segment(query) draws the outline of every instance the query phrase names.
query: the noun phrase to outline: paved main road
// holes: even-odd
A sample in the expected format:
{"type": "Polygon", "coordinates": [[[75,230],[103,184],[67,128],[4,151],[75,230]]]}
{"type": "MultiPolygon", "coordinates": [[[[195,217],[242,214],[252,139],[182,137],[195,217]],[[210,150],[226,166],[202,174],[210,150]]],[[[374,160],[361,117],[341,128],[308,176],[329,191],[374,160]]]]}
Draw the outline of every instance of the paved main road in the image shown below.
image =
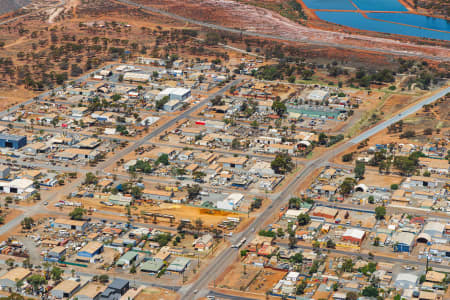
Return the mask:
{"type": "MultiPolygon", "coordinates": [[[[236,79],[196,105],[185,111],[170,121],[166,123],[149,134],[145,137],[119,152],[114,155],[114,156],[98,165],[92,172],[98,171],[102,172],[106,168],[125,155],[133,151],[146,143],[150,139],[157,136],[180,120],[186,117],[191,113],[218,95],[222,95],[226,91],[234,85],[240,83],[241,79],[236,79]]],[[[24,217],[30,217],[36,214],[42,213],[46,210],[42,203],[46,200],[50,200],[61,197],[77,189],[83,179],[83,175],[78,178],[67,185],[62,189],[42,194],[42,201],[28,208],[22,214],[0,227],[0,235],[4,234],[18,226],[19,226],[24,217]]],[[[32,103],[35,99],[31,99],[23,103],[12,107],[0,113],[0,118],[20,108],[20,105],[32,103]]],[[[51,90],[38,96],[39,100],[51,94],[51,90]]],[[[78,80],[84,80],[90,76],[90,73],[79,78],[78,80]]],[[[59,170],[64,171],[68,171],[68,168],[60,166],[59,170]]],[[[112,68],[113,65],[107,66],[112,68]]],[[[53,90],[55,91],[60,89],[60,88],[53,90]]]]}
{"type": "Polygon", "coordinates": [[[372,136],[391,125],[399,121],[405,117],[414,113],[418,111],[425,105],[430,104],[449,93],[450,93],[450,87],[446,87],[448,88],[443,89],[429,97],[408,108],[401,112],[397,114],[388,120],[379,124],[364,132],[350,141],[349,142],[353,144],[357,144],[372,136]]]}
{"type": "Polygon", "coordinates": [[[156,129],[141,139],[130,146],[116,153],[109,159],[102,163],[98,165],[97,169],[102,170],[112,165],[118,160],[123,157],[135,150],[144,145],[151,139],[159,135],[164,132],[177,123],[181,120],[188,117],[190,114],[216,97],[223,94],[233,86],[235,86],[240,83],[243,79],[236,79],[219,90],[206,98],[199,103],[182,112],[182,113],[177,116],[156,129]]]}
{"type": "MultiPolygon", "coordinates": [[[[327,248],[322,250],[333,253],[348,256],[354,256],[361,257],[367,259],[372,259],[378,262],[399,263],[406,265],[424,266],[426,263],[426,261],[420,261],[413,257],[410,259],[396,257],[380,256],[372,256],[368,254],[348,251],[336,249],[331,249],[327,248]]],[[[434,268],[443,269],[450,271],[450,266],[446,265],[433,263],[434,262],[429,262],[429,266],[434,268]]],[[[307,250],[313,250],[313,246],[297,245],[296,247],[300,249],[307,250]]],[[[289,247],[289,245],[285,243],[276,243],[277,245],[285,247],[289,247]]]]}
{"type": "MultiPolygon", "coordinates": [[[[356,144],[372,136],[396,122],[417,111],[425,105],[432,103],[440,98],[450,92],[450,87],[448,87],[435,93],[402,112],[395,115],[388,120],[382,122],[376,126],[357,136],[343,143],[306,164],[304,168],[298,173],[289,185],[279,194],[274,198],[272,204],[267,207],[255,220],[249,227],[240,234],[236,234],[235,241],[244,238],[248,240],[252,239],[260,227],[276,212],[293,196],[295,191],[298,186],[308,175],[338,154],[356,144]]],[[[238,250],[231,248],[227,248],[214,259],[202,272],[198,279],[189,286],[183,286],[180,290],[183,299],[194,299],[204,294],[204,289],[206,289],[209,283],[214,280],[230,265],[235,261],[238,250]],[[196,293],[201,289],[201,293],[196,293]]]]}

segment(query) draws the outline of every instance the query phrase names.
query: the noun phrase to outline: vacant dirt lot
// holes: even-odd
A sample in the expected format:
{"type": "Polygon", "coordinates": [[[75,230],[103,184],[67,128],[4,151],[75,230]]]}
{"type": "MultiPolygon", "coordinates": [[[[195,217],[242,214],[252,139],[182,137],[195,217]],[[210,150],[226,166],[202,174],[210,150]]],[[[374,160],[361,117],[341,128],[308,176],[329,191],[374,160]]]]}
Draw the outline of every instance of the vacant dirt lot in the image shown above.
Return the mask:
{"type": "Polygon", "coordinates": [[[249,286],[255,279],[260,272],[264,270],[262,268],[250,265],[244,265],[240,263],[236,263],[233,268],[230,268],[228,272],[224,272],[224,275],[221,281],[218,280],[217,286],[223,288],[245,291],[249,286]]]}
{"type": "Polygon", "coordinates": [[[150,287],[145,289],[134,299],[139,300],[176,300],[180,299],[179,295],[176,293],[172,291],[162,289],[154,287],[150,287]]]}
{"type": "Polygon", "coordinates": [[[273,288],[274,285],[285,276],[287,272],[283,271],[264,268],[258,275],[256,278],[248,288],[247,291],[255,293],[258,293],[265,294],[265,292],[273,288]]]}

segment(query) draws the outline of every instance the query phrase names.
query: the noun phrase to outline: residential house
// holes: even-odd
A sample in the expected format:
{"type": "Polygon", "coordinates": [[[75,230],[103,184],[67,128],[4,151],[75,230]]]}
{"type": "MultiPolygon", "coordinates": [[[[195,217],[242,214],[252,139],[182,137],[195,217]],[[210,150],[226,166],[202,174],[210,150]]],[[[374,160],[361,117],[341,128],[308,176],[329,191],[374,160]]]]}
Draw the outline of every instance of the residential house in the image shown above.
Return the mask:
{"type": "Polygon", "coordinates": [[[200,252],[207,251],[212,247],[213,243],[213,239],[212,235],[208,234],[206,234],[198,238],[193,242],[193,246],[195,250],[200,251],[200,252]]]}

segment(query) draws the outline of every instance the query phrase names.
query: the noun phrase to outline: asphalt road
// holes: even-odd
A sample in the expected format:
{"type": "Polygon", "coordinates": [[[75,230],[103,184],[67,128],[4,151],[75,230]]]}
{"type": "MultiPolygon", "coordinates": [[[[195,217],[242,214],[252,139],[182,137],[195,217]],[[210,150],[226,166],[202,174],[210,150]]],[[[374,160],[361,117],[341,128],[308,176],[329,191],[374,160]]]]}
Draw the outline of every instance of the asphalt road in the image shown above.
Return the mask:
{"type": "Polygon", "coordinates": [[[189,116],[189,115],[200,107],[204,105],[217,96],[221,95],[232,87],[238,84],[243,80],[240,79],[236,79],[208,97],[197,104],[184,111],[176,117],[172,119],[163,125],[159,127],[141,139],[130,146],[114,154],[114,156],[102,163],[98,165],[97,170],[102,170],[106,168],[114,163],[121,158],[132,152],[138,148],[144,145],[151,139],[155,137],[168,130],[172,126],[181,120],[189,116]]]}
{"type": "Polygon", "coordinates": [[[450,87],[445,88],[447,89],[442,90],[420,102],[416,104],[397,114],[388,120],[381,123],[364,132],[350,141],[349,142],[353,144],[357,144],[368,138],[372,136],[391,125],[399,121],[408,115],[415,113],[421,109],[425,105],[432,103],[438,99],[442,97],[448,93],[450,93],[450,87]]]}
{"type": "MultiPolygon", "coordinates": [[[[399,263],[406,265],[414,265],[423,266],[427,261],[419,261],[416,257],[411,257],[411,259],[404,259],[397,257],[375,256],[370,256],[369,254],[340,250],[334,249],[330,249],[326,248],[321,251],[328,252],[348,256],[354,256],[361,257],[365,259],[371,259],[378,262],[399,263]]],[[[450,266],[429,262],[429,266],[435,268],[450,270],[450,266]]],[[[295,247],[297,248],[305,250],[313,250],[313,247],[307,246],[299,245],[295,247]]],[[[289,245],[284,243],[275,243],[288,249],[289,245]]]]}
{"type": "Polygon", "coordinates": [[[297,42],[310,44],[319,46],[366,51],[374,51],[387,54],[396,55],[404,57],[417,57],[442,61],[450,61],[450,57],[441,57],[429,55],[420,55],[404,51],[391,50],[380,48],[349,45],[338,43],[334,43],[312,40],[306,38],[298,39],[289,38],[281,36],[260,33],[256,32],[241,30],[201,21],[181,16],[159,9],[127,0],[115,0],[115,1],[132,6],[138,7],[144,10],[163,15],[180,21],[197,25],[217,30],[250,36],[292,42],[297,42]]]}
{"type": "MultiPolygon", "coordinates": [[[[218,91],[196,105],[187,110],[162,126],[153,131],[145,137],[115,154],[113,157],[98,165],[92,172],[98,171],[102,172],[106,168],[125,155],[126,155],[143,145],[150,139],[157,136],[180,120],[184,118],[197,109],[218,95],[222,95],[226,91],[234,85],[238,84],[242,80],[236,79],[218,91]]],[[[42,203],[46,200],[51,200],[66,195],[75,190],[83,180],[83,176],[80,176],[79,178],[73,181],[62,189],[46,194],[42,194],[42,201],[30,207],[22,214],[0,227],[0,235],[12,230],[16,227],[19,226],[23,218],[32,216],[46,210],[42,203]]],[[[15,110],[19,109],[22,104],[32,103],[35,99],[31,99],[23,103],[10,108],[0,113],[0,118],[15,110]]],[[[27,163],[23,162],[22,165],[42,167],[49,168],[51,165],[35,163],[27,163]]],[[[73,168],[59,166],[55,166],[58,171],[73,171],[73,168]]],[[[41,99],[51,94],[51,91],[48,91],[37,97],[41,99]]],[[[79,78],[78,81],[84,80],[90,76],[90,73],[79,78]]],[[[81,169],[77,171],[83,171],[81,169]]],[[[59,88],[54,90],[59,90],[59,88]]]]}
{"type": "MultiPolygon", "coordinates": [[[[235,242],[245,237],[248,242],[254,237],[259,228],[276,212],[287,202],[290,197],[294,196],[294,191],[303,180],[317,168],[327,162],[336,155],[356,144],[370,137],[394,123],[414,113],[425,105],[433,102],[450,92],[450,87],[447,88],[424,99],[413,106],[387,120],[382,122],[373,128],[341,144],[312,161],[308,162],[305,166],[295,177],[285,190],[284,190],[274,198],[272,204],[267,207],[254,221],[249,227],[240,234],[233,237],[235,242]]],[[[194,299],[198,298],[197,291],[207,288],[208,284],[219,276],[228,266],[232,264],[236,257],[238,250],[231,248],[227,248],[214,259],[205,269],[196,281],[189,286],[185,286],[180,289],[181,296],[187,299],[194,299]]]]}

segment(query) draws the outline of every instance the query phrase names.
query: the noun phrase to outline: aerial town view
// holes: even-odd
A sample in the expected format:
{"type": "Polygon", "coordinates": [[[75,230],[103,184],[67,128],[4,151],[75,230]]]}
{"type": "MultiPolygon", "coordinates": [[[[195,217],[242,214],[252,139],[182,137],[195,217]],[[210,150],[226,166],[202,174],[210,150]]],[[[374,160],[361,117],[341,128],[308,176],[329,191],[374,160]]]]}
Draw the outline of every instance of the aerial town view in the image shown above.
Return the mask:
{"type": "Polygon", "coordinates": [[[450,300],[450,5],[448,0],[0,0],[0,300],[56,299],[85,300],[245,300],[306,299],[323,300],[450,300]]]}

